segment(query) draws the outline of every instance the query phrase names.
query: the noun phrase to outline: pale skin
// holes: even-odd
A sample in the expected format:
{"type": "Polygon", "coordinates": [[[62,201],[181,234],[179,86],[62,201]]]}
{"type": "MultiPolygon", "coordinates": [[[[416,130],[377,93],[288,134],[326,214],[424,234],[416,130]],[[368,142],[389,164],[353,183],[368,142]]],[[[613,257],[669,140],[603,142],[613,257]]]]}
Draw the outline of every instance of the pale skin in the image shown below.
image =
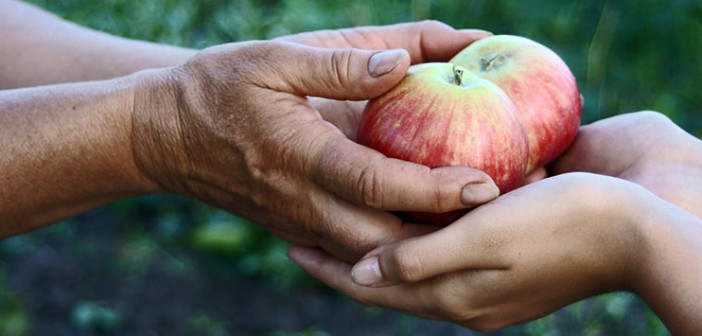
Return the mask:
{"type": "Polygon", "coordinates": [[[295,247],[289,251],[290,257],[317,278],[366,305],[392,308],[428,318],[452,321],[480,331],[491,331],[538,318],[580,299],[602,293],[620,290],[635,292],[653,309],[674,335],[697,335],[702,333],[702,231],[702,142],[681,129],[661,114],[650,111],[623,115],[582,127],[574,145],[554,166],[554,172],[560,175],[534,182],[475,209],[448,227],[426,235],[382,246],[368,254],[354,266],[336,260],[317,250],[295,247]]]}
{"type": "Polygon", "coordinates": [[[428,231],[425,227],[402,222],[388,210],[444,211],[471,207],[496,197],[498,192],[488,175],[466,167],[432,169],[390,158],[350,141],[354,131],[343,125],[351,124],[362,101],[382,94],[400,80],[411,63],[446,60],[469,43],[491,34],[478,30],[456,30],[437,21],[308,33],[266,41],[227,44],[198,51],[120,38],[74,25],[22,2],[0,0],[0,88],[0,142],[3,148],[0,163],[0,238],[26,232],[119,199],[153,193],[175,193],[198,199],[248,218],[289,242],[322,249],[342,260],[353,262],[376,246],[428,231]]]}

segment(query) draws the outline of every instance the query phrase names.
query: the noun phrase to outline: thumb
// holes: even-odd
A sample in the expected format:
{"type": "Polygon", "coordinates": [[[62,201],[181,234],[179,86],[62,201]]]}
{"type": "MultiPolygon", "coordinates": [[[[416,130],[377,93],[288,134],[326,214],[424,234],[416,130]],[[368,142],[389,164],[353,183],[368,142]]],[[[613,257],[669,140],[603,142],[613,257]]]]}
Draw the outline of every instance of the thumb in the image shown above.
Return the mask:
{"type": "Polygon", "coordinates": [[[342,49],[332,49],[311,47],[287,42],[271,42],[266,57],[265,66],[276,71],[272,73],[279,78],[268,78],[270,82],[265,85],[277,91],[287,92],[303,96],[312,96],[344,100],[365,100],[379,96],[397,84],[405,75],[410,63],[409,53],[403,49],[396,49],[377,51],[346,48],[342,49]]]}
{"type": "Polygon", "coordinates": [[[468,225],[461,225],[460,221],[437,231],[425,235],[398,241],[394,243],[382,246],[370,252],[354,265],[351,271],[352,279],[357,285],[376,287],[380,287],[406,283],[413,283],[439,275],[466,269],[492,269],[499,265],[500,253],[496,253],[495,249],[489,247],[490,241],[486,242],[482,237],[484,233],[479,227],[488,222],[479,220],[468,225]]]}

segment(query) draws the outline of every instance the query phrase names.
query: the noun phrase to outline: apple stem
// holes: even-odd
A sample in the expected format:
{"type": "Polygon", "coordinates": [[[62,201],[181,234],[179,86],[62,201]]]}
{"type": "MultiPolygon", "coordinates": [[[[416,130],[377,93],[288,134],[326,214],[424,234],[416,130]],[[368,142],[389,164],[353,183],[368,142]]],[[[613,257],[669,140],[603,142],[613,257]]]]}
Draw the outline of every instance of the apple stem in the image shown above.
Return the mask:
{"type": "Polygon", "coordinates": [[[491,71],[494,67],[498,67],[503,63],[505,62],[505,56],[501,54],[494,54],[489,56],[489,58],[483,58],[481,61],[481,70],[486,71],[491,71]]]}
{"type": "Polygon", "coordinates": [[[453,68],[454,79],[455,83],[459,86],[463,85],[462,84],[462,76],[464,71],[456,66],[455,64],[453,68]]]}

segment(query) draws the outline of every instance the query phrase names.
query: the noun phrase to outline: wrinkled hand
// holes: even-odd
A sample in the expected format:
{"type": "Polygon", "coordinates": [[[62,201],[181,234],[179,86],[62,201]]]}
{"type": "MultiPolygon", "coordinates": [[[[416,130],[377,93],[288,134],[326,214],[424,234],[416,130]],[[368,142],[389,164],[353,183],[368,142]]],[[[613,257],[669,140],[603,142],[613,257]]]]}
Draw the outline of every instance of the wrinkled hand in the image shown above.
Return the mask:
{"type": "MultiPolygon", "coordinates": [[[[418,23],[402,24],[387,26],[364,27],[303,33],[280,37],[275,40],[293,42],[323,48],[352,48],[368,50],[380,50],[400,48],[405,49],[410,53],[411,64],[447,61],[473,41],[492,35],[488,32],[472,29],[456,30],[440,22],[434,21],[424,21],[418,23]]],[[[360,117],[367,101],[342,101],[317,97],[312,97],[309,102],[319,111],[323,118],[336,126],[351,140],[355,140],[360,117]]]]}
{"type": "Polygon", "coordinates": [[[621,115],[599,121],[582,127],[573,145],[552,167],[555,174],[567,172],[578,171],[590,172],[619,177],[642,185],[658,196],[702,218],[702,145],[702,141],[687,133],[662,114],[655,112],[640,112],[621,115]]]}
{"type": "MultiPolygon", "coordinates": [[[[132,138],[135,162],[145,176],[153,181],[159,191],[172,192],[199,199],[250,219],[282,238],[296,244],[319,247],[343,260],[354,261],[375,246],[428,231],[427,226],[405,224],[387,210],[405,210],[443,212],[472,206],[497,197],[497,189],[486,174],[464,167],[451,167],[434,169],[385,157],[377,152],[354,143],[345,135],[349,129],[340,129],[322,118],[321,112],[311,105],[307,96],[344,100],[363,100],[375,97],[390,89],[403,77],[410,63],[448,57],[484,34],[455,30],[437,23],[429,22],[386,27],[323,32],[292,37],[287,41],[235,43],[206,49],[184,65],[171,69],[144,73],[141,87],[137,90],[134,104],[132,138]],[[320,45],[325,48],[303,45],[297,42],[320,45]]],[[[327,102],[327,114],[344,121],[342,105],[327,102]]]]}
{"type": "Polygon", "coordinates": [[[334,259],[319,250],[297,247],[290,248],[289,256],[315,277],[366,305],[392,308],[422,317],[453,321],[473,329],[487,331],[541,317],[565,305],[588,296],[617,289],[628,289],[635,280],[630,272],[643,256],[639,249],[642,243],[636,216],[642,213],[642,205],[648,211],[656,211],[655,202],[666,203],[637,185],[620,179],[585,173],[570,173],[539,181],[513,191],[475,209],[450,226],[424,236],[411,238],[381,247],[368,254],[354,267],[334,259]]]}

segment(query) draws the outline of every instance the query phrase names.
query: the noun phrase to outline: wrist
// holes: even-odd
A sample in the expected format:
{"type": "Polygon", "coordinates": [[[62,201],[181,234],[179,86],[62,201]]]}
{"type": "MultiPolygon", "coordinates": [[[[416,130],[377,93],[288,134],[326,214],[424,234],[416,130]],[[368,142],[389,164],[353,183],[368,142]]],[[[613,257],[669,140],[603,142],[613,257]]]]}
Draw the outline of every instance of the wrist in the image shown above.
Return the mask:
{"type": "Polygon", "coordinates": [[[188,166],[187,158],[183,146],[184,139],[182,126],[178,117],[179,101],[183,99],[179,82],[172,69],[154,69],[140,72],[132,76],[134,85],[132,109],[130,111],[130,140],[134,164],[138,172],[155,192],[174,192],[184,194],[182,187],[178,187],[181,175],[176,168],[188,166]]]}
{"type": "Polygon", "coordinates": [[[74,124],[64,126],[71,136],[64,140],[72,147],[69,156],[80,163],[75,166],[76,171],[84,172],[90,179],[97,199],[110,200],[156,192],[154,185],[140,173],[135,163],[130,138],[132,131],[131,117],[133,110],[136,80],[130,76],[104,81],[75,84],[75,90],[67,90],[68,99],[75,99],[71,112],[64,112],[61,117],[72,120],[74,124]],[[80,162],[81,158],[86,162],[80,162]]]}
{"type": "Polygon", "coordinates": [[[0,141],[3,145],[4,155],[0,156],[0,199],[4,200],[0,214],[0,236],[7,236],[36,228],[116,200],[151,192],[155,189],[139,172],[134,162],[130,141],[131,126],[130,119],[134,98],[134,79],[127,77],[106,81],[58,85],[0,92],[0,141]]]}
{"type": "Polygon", "coordinates": [[[634,275],[630,280],[630,290],[640,296],[657,314],[673,334],[699,334],[702,330],[702,322],[699,318],[699,313],[702,309],[702,291],[699,287],[699,281],[702,277],[702,221],[688,212],[655,196],[651,196],[652,200],[645,211],[640,212],[638,220],[641,224],[644,241],[637,252],[640,256],[634,275]]]}
{"type": "Polygon", "coordinates": [[[596,217],[601,233],[593,248],[603,250],[605,258],[610,259],[602,264],[609,267],[602,267],[603,275],[603,283],[611,285],[606,290],[626,290],[631,291],[632,283],[637,278],[636,273],[642,259],[639,251],[646,242],[640,217],[647,211],[643,195],[654,197],[647,190],[636,184],[617,178],[609,178],[611,183],[602,185],[599,189],[599,195],[594,195],[598,202],[596,217]]]}

